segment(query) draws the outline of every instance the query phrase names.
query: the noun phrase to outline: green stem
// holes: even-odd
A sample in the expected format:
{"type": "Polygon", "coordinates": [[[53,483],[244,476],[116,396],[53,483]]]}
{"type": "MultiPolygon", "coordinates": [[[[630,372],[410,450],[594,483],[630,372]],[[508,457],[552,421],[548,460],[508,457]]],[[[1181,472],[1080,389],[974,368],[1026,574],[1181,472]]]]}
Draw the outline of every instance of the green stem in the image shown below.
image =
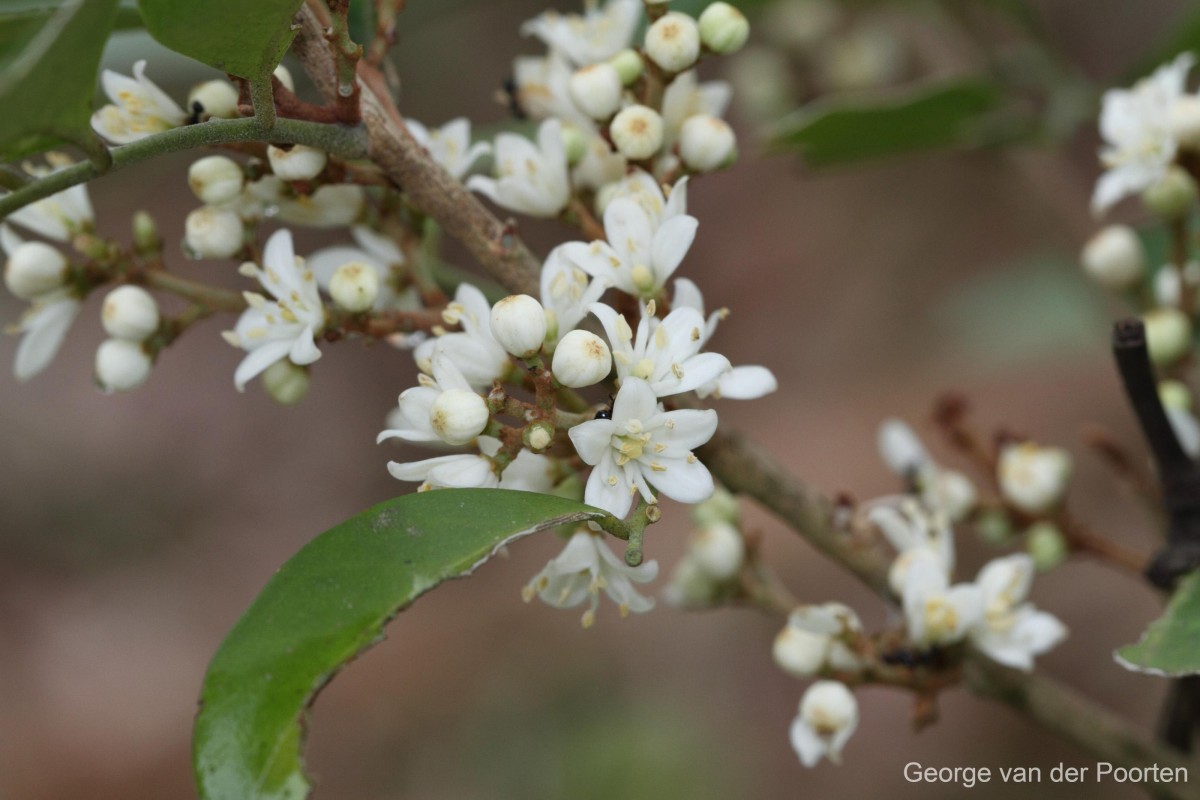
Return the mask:
{"type": "Polygon", "coordinates": [[[269,73],[250,82],[251,101],[254,109],[254,121],[264,130],[268,131],[275,127],[277,121],[274,95],[273,74],[269,73]]]}
{"type": "MultiPolygon", "coordinates": [[[[268,129],[256,117],[231,120],[219,119],[177,128],[112,149],[112,165],[102,174],[107,174],[157,156],[214,145],[251,141],[308,145],[345,158],[360,158],[366,153],[366,134],[362,128],[315,123],[301,120],[279,119],[268,129]]],[[[79,162],[63,169],[55,171],[0,198],[0,219],[25,206],[100,176],[102,172],[92,162],[79,162]]]]}
{"type": "Polygon", "coordinates": [[[225,311],[237,313],[243,311],[248,305],[240,293],[205,285],[161,270],[150,270],[145,273],[144,280],[148,286],[175,294],[192,301],[210,311],[225,311]]]}

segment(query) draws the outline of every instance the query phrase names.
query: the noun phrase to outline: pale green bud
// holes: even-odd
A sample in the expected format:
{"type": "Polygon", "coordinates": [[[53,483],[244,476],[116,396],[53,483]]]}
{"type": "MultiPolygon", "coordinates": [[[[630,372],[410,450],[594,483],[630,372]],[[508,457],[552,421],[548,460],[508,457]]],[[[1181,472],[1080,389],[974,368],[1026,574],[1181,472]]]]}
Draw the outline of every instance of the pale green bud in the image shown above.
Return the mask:
{"type": "Polygon", "coordinates": [[[1197,197],[1197,187],[1193,178],[1183,169],[1176,165],[1172,165],[1167,170],[1163,177],[1144,191],[1142,197],[1144,205],[1153,213],[1165,219],[1175,219],[1185,215],[1193,206],[1197,197]]]}
{"type": "Polygon", "coordinates": [[[1026,549],[1032,558],[1037,569],[1045,571],[1053,568],[1061,563],[1066,557],[1068,553],[1068,547],[1064,536],[1056,526],[1048,522],[1040,522],[1031,526],[1026,533],[1026,549]]]}
{"type": "Polygon", "coordinates": [[[746,18],[738,9],[726,2],[715,2],[708,6],[702,13],[699,19],[699,30],[702,44],[711,51],[722,54],[729,54],[738,51],[748,39],[750,27],[746,18]]]}
{"type": "Polygon", "coordinates": [[[302,401],[307,395],[311,382],[309,369],[295,364],[285,357],[268,367],[262,374],[262,383],[264,388],[275,401],[286,406],[294,405],[302,401]]]}

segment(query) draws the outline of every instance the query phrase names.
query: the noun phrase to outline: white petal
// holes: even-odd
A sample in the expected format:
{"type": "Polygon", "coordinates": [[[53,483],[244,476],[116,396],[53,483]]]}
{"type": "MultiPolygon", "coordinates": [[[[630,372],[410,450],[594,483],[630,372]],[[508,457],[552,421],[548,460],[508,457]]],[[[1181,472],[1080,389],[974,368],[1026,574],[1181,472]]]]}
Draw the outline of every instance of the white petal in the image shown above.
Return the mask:
{"type": "Polygon", "coordinates": [[[234,382],[238,391],[244,391],[246,384],[273,364],[281,359],[286,358],[292,346],[292,342],[288,340],[278,340],[266,342],[247,354],[239,364],[235,371],[234,382]]]}
{"type": "Polygon", "coordinates": [[[653,253],[652,257],[653,269],[658,285],[662,285],[672,275],[687,253],[695,237],[698,221],[693,217],[684,215],[675,217],[663,223],[653,238],[653,253]]]}
{"type": "Polygon", "coordinates": [[[774,392],[778,387],[777,380],[771,371],[763,366],[745,365],[734,367],[718,379],[718,390],[721,398],[743,400],[756,399],[774,392]]]}
{"type": "Polygon", "coordinates": [[[793,748],[799,757],[803,765],[807,767],[813,767],[826,753],[826,743],[804,721],[801,717],[797,716],[792,723],[790,730],[790,740],[793,748]]]}
{"type": "Polygon", "coordinates": [[[65,337],[82,306],[77,299],[62,299],[31,310],[21,325],[24,335],[17,349],[14,365],[14,375],[20,381],[28,380],[46,368],[60,349],[65,337]]]}
{"type": "Polygon", "coordinates": [[[586,484],[584,502],[589,505],[605,510],[619,518],[624,518],[632,503],[631,487],[624,470],[617,468],[610,453],[606,453],[600,461],[593,469],[586,484]]]}
{"type": "Polygon", "coordinates": [[[617,425],[618,429],[630,420],[648,420],[655,415],[657,408],[657,399],[653,391],[645,381],[635,377],[629,377],[624,380],[620,389],[617,394],[613,404],[612,421],[617,425]]]}
{"type": "Polygon", "coordinates": [[[611,450],[611,441],[615,426],[612,420],[599,419],[586,421],[571,428],[567,433],[581,458],[589,465],[595,465],[599,463],[605,453],[611,450]]]}
{"type": "Polygon", "coordinates": [[[714,489],[713,479],[706,467],[697,459],[690,461],[685,459],[661,459],[661,466],[666,468],[661,471],[643,471],[643,473],[657,490],[668,497],[682,503],[698,503],[712,496],[714,489]]]}

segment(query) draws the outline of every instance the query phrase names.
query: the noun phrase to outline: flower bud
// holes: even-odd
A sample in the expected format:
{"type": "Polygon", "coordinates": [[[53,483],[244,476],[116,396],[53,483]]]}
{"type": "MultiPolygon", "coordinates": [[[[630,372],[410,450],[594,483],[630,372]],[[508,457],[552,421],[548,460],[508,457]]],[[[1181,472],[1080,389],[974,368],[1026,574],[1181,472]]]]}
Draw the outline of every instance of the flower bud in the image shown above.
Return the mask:
{"type": "Polygon", "coordinates": [[[107,393],[132,390],[144,383],[149,376],[152,365],[152,359],[140,343],[121,339],[109,339],[102,343],[97,350],[95,362],[95,375],[97,383],[107,393]]]}
{"type": "Polygon", "coordinates": [[[619,112],[610,124],[610,135],[615,146],[622,155],[631,160],[645,160],[656,154],[663,145],[663,121],[659,113],[646,106],[640,105],[631,105],[619,112]]]}
{"type": "Polygon", "coordinates": [[[717,486],[710,498],[692,507],[692,516],[695,523],[698,527],[703,528],[721,524],[736,524],[740,515],[740,509],[736,497],[723,487],[717,486]]]}
{"type": "Polygon", "coordinates": [[[608,63],[600,63],[580,68],[572,75],[568,84],[568,91],[575,106],[593,119],[602,120],[611,117],[620,107],[623,91],[622,81],[615,67],[608,63]]]}
{"type": "Polygon", "coordinates": [[[909,425],[901,420],[892,418],[884,421],[880,427],[877,440],[878,449],[883,460],[892,472],[902,476],[910,475],[932,462],[923,444],[909,425]]]}
{"type": "Polygon", "coordinates": [[[144,254],[162,252],[162,240],[153,217],[147,211],[139,210],[132,216],[132,231],[134,244],[138,252],[144,254]]]}
{"type": "Polygon", "coordinates": [[[4,277],[6,286],[13,295],[21,299],[28,300],[64,286],[67,277],[68,263],[64,255],[54,247],[39,241],[27,241],[13,249],[6,263],[4,277]]]}
{"type": "Polygon", "coordinates": [[[1175,219],[1188,213],[1197,198],[1197,184],[1186,171],[1177,165],[1171,165],[1160,179],[1143,192],[1142,200],[1148,210],[1165,219],[1175,219]]]}
{"type": "Polygon", "coordinates": [[[1040,446],[1032,442],[1006,445],[1001,451],[998,464],[998,476],[1001,491],[1007,501],[1019,509],[1031,514],[1040,514],[1048,511],[1059,504],[1066,492],[1072,469],[1071,458],[1067,452],[1058,448],[1040,446]]]}
{"type": "Polygon", "coordinates": [[[1063,535],[1056,526],[1048,522],[1040,522],[1031,526],[1026,533],[1026,550],[1033,559],[1035,567],[1039,570],[1048,570],[1060,564],[1066,557],[1068,553],[1068,547],[1063,535]]]}
{"type": "Polygon", "coordinates": [[[463,445],[469,443],[483,431],[489,420],[490,416],[485,399],[473,392],[465,389],[449,389],[442,392],[434,402],[430,414],[430,422],[434,431],[443,441],[453,445],[463,445]]]}
{"type": "Polygon", "coordinates": [[[283,181],[304,181],[313,179],[323,171],[327,162],[327,154],[322,150],[301,145],[292,145],[286,149],[272,145],[268,147],[268,159],[273,173],[283,181]]]}
{"type": "Polygon", "coordinates": [[[112,337],[141,343],[158,330],[160,322],[159,309],[153,296],[143,288],[131,285],[124,285],[113,290],[105,297],[101,312],[102,324],[106,332],[112,337]]]}
{"type": "Polygon", "coordinates": [[[723,120],[714,116],[699,114],[688,118],[682,125],[679,142],[681,158],[690,169],[699,172],[708,172],[728,166],[736,157],[736,139],[732,128],[723,120]]]}
{"type": "Polygon", "coordinates": [[[555,431],[554,427],[550,422],[540,421],[526,426],[522,434],[523,443],[535,453],[543,451],[553,443],[555,431]]]}
{"type": "Polygon", "coordinates": [[[307,368],[293,363],[286,357],[269,366],[262,374],[262,385],[272,399],[282,405],[289,406],[301,402],[307,395],[311,382],[310,372],[307,368]]]}
{"type": "Polygon", "coordinates": [[[734,577],[742,567],[745,555],[745,543],[738,529],[727,523],[720,523],[698,530],[692,537],[689,548],[689,556],[715,581],[725,581],[734,577]]]}
{"type": "Polygon", "coordinates": [[[1085,272],[1100,285],[1116,291],[1123,291],[1134,287],[1143,277],[1146,267],[1146,261],[1140,240],[1133,229],[1125,225],[1111,225],[1098,232],[1084,247],[1081,258],[1085,272]]]}
{"type": "Polygon", "coordinates": [[[213,155],[201,158],[192,164],[188,171],[188,180],[189,186],[197,198],[207,204],[219,204],[233,200],[241,194],[244,184],[244,174],[242,168],[235,161],[225,156],[213,155]]]}
{"type": "Polygon", "coordinates": [[[613,66],[624,86],[629,86],[640,78],[644,70],[644,64],[640,54],[635,50],[627,48],[619,52],[608,61],[613,66]]]}
{"type": "Polygon", "coordinates": [[[840,757],[840,750],[858,725],[858,711],[857,702],[852,692],[838,681],[822,680],[814,683],[807,689],[799,705],[799,712],[792,731],[792,742],[805,766],[812,766],[823,753],[836,763],[840,757]],[[801,726],[812,734],[813,738],[821,742],[815,754],[808,748],[802,748],[797,740],[804,736],[796,731],[796,726],[801,726]]]}
{"type": "Polygon", "coordinates": [[[1143,317],[1147,345],[1151,359],[1157,366],[1168,366],[1176,362],[1188,353],[1191,347],[1192,333],[1192,326],[1188,316],[1178,309],[1165,307],[1149,310],[1143,317]]]}
{"type": "Polygon", "coordinates": [[[1158,392],[1160,400],[1165,408],[1175,408],[1186,411],[1192,408],[1192,397],[1190,389],[1184,384],[1177,380],[1163,380],[1158,385],[1158,392]]]}
{"type": "Polygon", "coordinates": [[[977,492],[971,480],[964,474],[953,469],[939,468],[923,479],[922,496],[931,507],[942,510],[952,523],[962,522],[975,507],[977,500],[977,492]]]}
{"type": "Polygon", "coordinates": [[[199,122],[212,118],[234,118],[238,116],[238,90],[226,80],[210,80],[197,85],[189,93],[187,101],[187,109],[199,122]]]}
{"type": "Polygon", "coordinates": [[[562,129],[562,141],[568,164],[573,166],[579,163],[587,153],[589,148],[588,135],[572,124],[563,124],[562,129]]]}
{"type": "Polygon", "coordinates": [[[360,313],[371,309],[378,297],[380,285],[379,271],[367,264],[352,262],[338,266],[330,281],[329,291],[333,300],[340,308],[353,313],[360,313]]]}
{"type": "Polygon", "coordinates": [[[569,332],[559,342],[555,350],[552,362],[552,372],[559,383],[570,388],[580,388],[596,384],[608,376],[612,366],[612,359],[610,349],[603,339],[587,331],[577,329],[569,332]]]}
{"type": "Polygon", "coordinates": [[[497,302],[491,311],[490,320],[492,333],[497,342],[509,353],[519,358],[529,358],[539,352],[545,339],[547,330],[546,316],[542,306],[537,300],[527,295],[510,295],[497,302]]]}
{"type": "Polygon", "coordinates": [[[818,673],[824,665],[829,651],[830,640],[828,636],[801,629],[788,623],[775,637],[772,648],[772,655],[778,667],[789,674],[799,678],[809,677],[818,673]]]}
{"type": "Polygon", "coordinates": [[[244,230],[242,219],[233,211],[206,206],[189,213],[185,221],[185,248],[194,258],[231,258],[244,247],[244,230]]]}
{"type": "Polygon", "coordinates": [[[726,2],[713,2],[701,13],[698,23],[700,37],[703,45],[713,52],[721,54],[730,54],[739,50],[747,41],[750,29],[747,19],[738,9],[726,2]]]}
{"type": "Polygon", "coordinates": [[[668,12],[653,23],[647,30],[644,41],[644,51],[649,58],[668,73],[679,73],[689,68],[695,63],[700,51],[700,33],[696,21],[688,15],[680,12],[668,12]]]}
{"type": "Polygon", "coordinates": [[[289,70],[281,64],[277,66],[273,72],[273,76],[281,83],[284,88],[291,92],[295,93],[295,87],[293,78],[289,70]]]}
{"type": "Polygon", "coordinates": [[[1008,514],[1000,510],[986,510],[981,512],[975,522],[975,529],[981,539],[990,544],[997,546],[1007,545],[1013,537],[1013,528],[1008,514]]]}
{"type": "Polygon", "coordinates": [[[1171,135],[1178,143],[1180,147],[1192,149],[1200,147],[1200,95],[1186,95],[1176,99],[1169,111],[1169,130],[1171,135]]]}
{"type": "Polygon", "coordinates": [[[667,585],[663,591],[663,598],[668,605],[681,610],[694,610],[712,607],[716,602],[721,589],[706,572],[691,558],[685,557],[676,566],[667,585]]]}

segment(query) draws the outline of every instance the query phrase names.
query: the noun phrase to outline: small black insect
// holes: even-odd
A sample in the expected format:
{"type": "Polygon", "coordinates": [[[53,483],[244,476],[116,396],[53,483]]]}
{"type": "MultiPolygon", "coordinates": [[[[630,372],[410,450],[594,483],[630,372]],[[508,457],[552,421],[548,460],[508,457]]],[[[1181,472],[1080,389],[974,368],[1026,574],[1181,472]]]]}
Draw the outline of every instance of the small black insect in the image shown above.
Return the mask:
{"type": "Polygon", "coordinates": [[[191,105],[191,113],[187,119],[187,124],[197,124],[202,121],[205,110],[202,104],[198,101],[193,101],[191,105]]]}
{"type": "Polygon", "coordinates": [[[884,664],[914,668],[929,666],[936,666],[942,662],[942,653],[936,649],[924,650],[901,648],[880,654],[880,659],[884,664]]]}
{"type": "Polygon", "coordinates": [[[612,418],[614,397],[610,394],[607,406],[597,411],[593,419],[598,419],[611,420],[612,418]]]}
{"type": "Polygon", "coordinates": [[[518,85],[513,77],[506,77],[503,82],[502,86],[504,95],[507,100],[508,107],[511,115],[518,120],[524,120],[529,117],[522,107],[520,101],[520,93],[518,85]]]}

